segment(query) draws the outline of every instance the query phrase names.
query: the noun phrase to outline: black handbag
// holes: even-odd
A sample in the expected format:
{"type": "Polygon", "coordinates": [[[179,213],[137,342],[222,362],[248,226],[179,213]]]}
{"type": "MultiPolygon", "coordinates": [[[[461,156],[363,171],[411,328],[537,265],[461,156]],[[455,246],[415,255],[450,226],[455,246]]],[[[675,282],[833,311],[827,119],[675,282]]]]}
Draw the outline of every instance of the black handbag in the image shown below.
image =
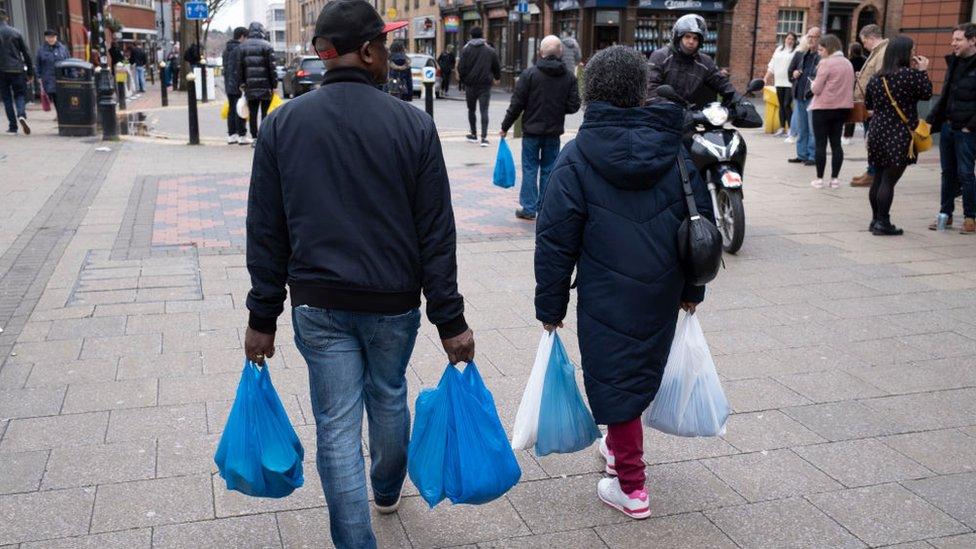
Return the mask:
{"type": "Polygon", "coordinates": [[[687,281],[692,285],[701,286],[711,282],[717,275],[722,263],[722,236],[716,225],[699,214],[695,201],[683,153],[679,151],[678,164],[689,215],[682,223],[678,230],[678,258],[687,281]]]}

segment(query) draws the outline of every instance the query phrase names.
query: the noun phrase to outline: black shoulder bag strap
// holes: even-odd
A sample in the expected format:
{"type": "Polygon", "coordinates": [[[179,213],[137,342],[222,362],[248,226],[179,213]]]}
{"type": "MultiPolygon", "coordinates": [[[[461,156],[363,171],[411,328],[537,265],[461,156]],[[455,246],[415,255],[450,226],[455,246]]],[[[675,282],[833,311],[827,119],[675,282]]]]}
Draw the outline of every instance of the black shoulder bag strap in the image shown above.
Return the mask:
{"type": "Polygon", "coordinates": [[[690,219],[694,220],[700,217],[695,201],[693,190],[690,183],[690,179],[685,162],[684,154],[679,150],[677,157],[677,161],[682,181],[682,184],[690,219]]]}

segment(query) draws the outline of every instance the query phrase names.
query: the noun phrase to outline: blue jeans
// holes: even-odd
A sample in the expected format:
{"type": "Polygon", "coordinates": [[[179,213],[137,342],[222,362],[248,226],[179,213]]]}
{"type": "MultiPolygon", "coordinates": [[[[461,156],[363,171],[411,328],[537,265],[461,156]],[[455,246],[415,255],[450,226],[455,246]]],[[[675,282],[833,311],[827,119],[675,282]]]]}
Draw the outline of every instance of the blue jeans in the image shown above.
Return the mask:
{"type": "Polygon", "coordinates": [[[952,129],[950,123],[944,123],[941,130],[940,151],[942,177],[940,213],[952,215],[956,196],[962,191],[964,218],[976,218],[976,134],[952,129]]]}
{"type": "Polygon", "coordinates": [[[364,406],[369,420],[370,479],[376,501],[384,505],[392,505],[399,496],[405,478],[410,426],[405,373],[416,339],[420,322],[419,308],[397,315],[362,313],[300,306],[292,309],[296,345],[308,364],[311,402],[316,423],[317,441],[317,466],[328,507],[332,540],[338,548],[376,548],[376,540],[372,531],[361,444],[364,406]]]}
{"type": "Polygon", "coordinates": [[[135,77],[137,90],[140,92],[145,92],[145,81],[146,83],[145,75],[146,67],[135,66],[135,77]]]}
{"type": "Polygon", "coordinates": [[[794,101],[794,111],[796,114],[797,138],[796,145],[797,157],[806,160],[814,161],[816,154],[811,113],[808,108],[811,101],[798,99],[794,101]]]}
{"type": "Polygon", "coordinates": [[[4,105],[5,112],[8,120],[10,129],[15,130],[18,128],[17,117],[26,117],[25,105],[27,88],[25,75],[21,72],[16,73],[4,72],[0,72],[0,96],[4,105]]]}
{"type": "Polygon", "coordinates": [[[537,213],[541,209],[549,177],[558,155],[560,148],[560,140],[559,136],[549,137],[524,135],[522,143],[522,183],[519,198],[521,208],[527,213],[537,213]]]}

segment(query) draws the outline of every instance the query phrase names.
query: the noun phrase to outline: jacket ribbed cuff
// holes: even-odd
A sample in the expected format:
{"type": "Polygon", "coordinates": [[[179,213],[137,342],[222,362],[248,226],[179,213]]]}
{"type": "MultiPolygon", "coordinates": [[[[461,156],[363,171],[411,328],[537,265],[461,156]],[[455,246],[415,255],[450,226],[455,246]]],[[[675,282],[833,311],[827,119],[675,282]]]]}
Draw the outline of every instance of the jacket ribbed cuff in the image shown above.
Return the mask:
{"type": "Polygon", "coordinates": [[[252,329],[259,332],[267,334],[275,334],[276,330],[276,318],[271,318],[258,316],[254,312],[250,312],[249,317],[248,326],[252,329]]]}
{"type": "Polygon", "coordinates": [[[449,339],[465,332],[468,328],[463,313],[455,318],[447,322],[436,325],[441,340],[449,339]]]}

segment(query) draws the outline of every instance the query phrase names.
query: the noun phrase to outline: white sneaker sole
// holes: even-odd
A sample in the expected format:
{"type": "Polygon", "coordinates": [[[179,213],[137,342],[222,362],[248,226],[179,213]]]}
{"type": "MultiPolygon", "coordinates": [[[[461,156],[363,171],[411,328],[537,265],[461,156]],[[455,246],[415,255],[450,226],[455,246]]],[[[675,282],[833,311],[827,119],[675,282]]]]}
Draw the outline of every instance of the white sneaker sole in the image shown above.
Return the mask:
{"type": "Polygon", "coordinates": [[[392,514],[397,512],[400,506],[402,498],[402,494],[398,499],[393,505],[387,506],[382,506],[374,504],[378,513],[383,515],[387,515],[392,514]]]}
{"type": "Polygon", "coordinates": [[[598,492],[599,499],[606,505],[621,512],[628,517],[638,520],[642,520],[650,517],[651,514],[649,506],[643,509],[635,511],[627,509],[621,505],[615,503],[607,500],[598,492]]]}

